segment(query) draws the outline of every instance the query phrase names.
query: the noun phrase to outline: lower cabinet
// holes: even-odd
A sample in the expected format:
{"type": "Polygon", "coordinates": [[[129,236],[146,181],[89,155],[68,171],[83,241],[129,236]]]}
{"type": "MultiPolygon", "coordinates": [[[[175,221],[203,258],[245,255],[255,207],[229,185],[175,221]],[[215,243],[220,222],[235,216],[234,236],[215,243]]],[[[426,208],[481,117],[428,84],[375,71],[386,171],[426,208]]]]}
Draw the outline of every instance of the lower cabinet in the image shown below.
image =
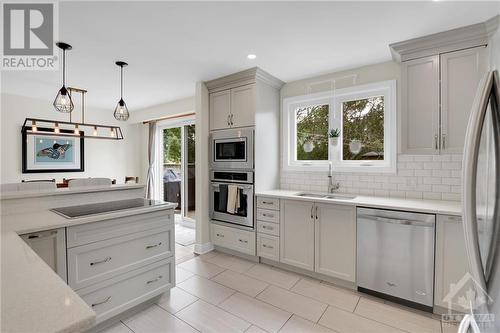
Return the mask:
{"type": "Polygon", "coordinates": [[[246,254],[254,256],[256,255],[256,237],[254,231],[250,231],[228,227],[212,223],[211,226],[212,240],[215,245],[219,246],[240,252],[246,254]]]}
{"type": "Polygon", "coordinates": [[[280,206],[280,262],[286,264],[308,270],[314,270],[314,203],[312,202],[293,200],[282,200],[280,206]]]}
{"type": "Polygon", "coordinates": [[[468,265],[461,217],[455,216],[437,215],[436,224],[436,240],[435,263],[435,280],[434,303],[437,306],[448,309],[449,304],[453,310],[463,312],[466,310],[457,303],[461,295],[455,295],[454,292],[450,292],[450,288],[452,284],[456,284],[465,276],[468,271],[468,265]]]}
{"type": "Polygon", "coordinates": [[[355,207],[351,206],[290,200],[282,200],[281,205],[280,232],[280,262],[293,266],[351,282],[355,282],[356,246],[356,214],[355,207]]]}
{"type": "Polygon", "coordinates": [[[319,273],[340,279],[355,282],[356,260],[356,209],[352,206],[342,205],[322,204],[316,203],[315,208],[315,271],[319,273]]]}

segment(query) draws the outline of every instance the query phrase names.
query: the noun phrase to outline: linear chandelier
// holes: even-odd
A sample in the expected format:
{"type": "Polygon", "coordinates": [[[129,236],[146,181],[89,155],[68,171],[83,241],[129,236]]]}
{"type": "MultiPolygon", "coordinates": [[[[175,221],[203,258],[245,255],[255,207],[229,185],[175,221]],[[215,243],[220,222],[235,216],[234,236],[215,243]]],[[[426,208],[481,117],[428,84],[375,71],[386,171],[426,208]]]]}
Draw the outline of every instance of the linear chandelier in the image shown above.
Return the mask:
{"type": "Polygon", "coordinates": [[[78,137],[98,139],[119,140],[123,140],[123,134],[119,126],[103,125],[88,123],[85,122],[85,95],[87,91],[83,89],[71,87],[67,88],[69,98],[72,99],[72,93],[80,93],[81,95],[82,106],[81,113],[81,122],[76,122],[72,121],[71,113],[69,113],[69,121],[65,121],[33,118],[26,118],[21,129],[22,133],[26,132],[26,134],[31,135],[63,136],[70,137],[78,137]]]}

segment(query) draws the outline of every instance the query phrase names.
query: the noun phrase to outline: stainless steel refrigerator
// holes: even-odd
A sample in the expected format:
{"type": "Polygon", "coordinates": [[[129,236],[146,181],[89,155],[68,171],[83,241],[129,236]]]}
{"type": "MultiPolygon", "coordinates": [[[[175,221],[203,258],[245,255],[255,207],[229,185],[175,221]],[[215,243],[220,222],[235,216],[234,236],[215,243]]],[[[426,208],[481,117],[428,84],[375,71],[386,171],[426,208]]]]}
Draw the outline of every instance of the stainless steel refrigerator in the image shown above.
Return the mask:
{"type": "Polygon", "coordinates": [[[478,333],[500,332],[500,210],[500,111],[499,107],[500,97],[500,86],[499,75],[497,71],[489,71],[480,82],[471,113],[466,136],[463,160],[463,228],[465,239],[471,279],[474,283],[476,296],[471,297],[469,313],[465,315],[459,327],[459,333],[471,332],[478,333]]]}

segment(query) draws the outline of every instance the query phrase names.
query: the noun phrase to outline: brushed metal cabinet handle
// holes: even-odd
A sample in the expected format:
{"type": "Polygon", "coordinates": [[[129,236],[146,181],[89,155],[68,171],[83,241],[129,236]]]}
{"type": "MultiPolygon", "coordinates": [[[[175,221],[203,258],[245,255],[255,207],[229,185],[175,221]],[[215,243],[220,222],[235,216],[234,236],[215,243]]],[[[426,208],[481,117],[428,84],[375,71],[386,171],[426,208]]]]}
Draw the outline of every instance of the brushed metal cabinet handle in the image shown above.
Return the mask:
{"type": "Polygon", "coordinates": [[[443,134],[442,137],[442,149],[446,149],[446,134],[443,134]]]}
{"type": "Polygon", "coordinates": [[[161,275],[160,274],[157,278],[150,280],[146,281],[146,284],[150,284],[158,281],[164,277],[161,275]]]}
{"type": "Polygon", "coordinates": [[[219,237],[222,237],[223,239],[224,235],[222,234],[217,233],[216,235],[219,237]]]}
{"type": "Polygon", "coordinates": [[[315,213],[315,217],[317,221],[318,218],[318,206],[316,206],[315,213]]]}
{"type": "Polygon", "coordinates": [[[106,257],[106,258],[101,260],[95,261],[90,263],[91,266],[103,263],[108,262],[113,259],[111,258],[113,257],[106,257]]]}
{"type": "Polygon", "coordinates": [[[111,300],[111,296],[109,296],[104,300],[96,303],[92,303],[91,306],[92,307],[93,307],[106,303],[111,300]]]}
{"type": "Polygon", "coordinates": [[[239,239],[239,242],[246,243],[247,245],[248,241],[246,240],[239,239]]]}
{"type": "Polygon", "coordinates": [[[146,249],[149,249],[157,247],[162,245],[162,242],[158,242],[160,243],[154,245],[150,245],[146,246],[146,249]]]}
{"type": "Polygon", "coordinates": [[[261,245],[265,248],[273,249],[274,247],[273,246],[269,246],[265,244],[261,245]]]}
{"type": "Polygon", "coordinates": [[[438,150],[439,148],[439,138],[437,134],[436,134],[434,138],[435,144],[435,150],[438,150]]]}
{"type": "Polygon", "coordinates": [[[314,218],[313,212],[314,206],[311,206],[311,216],[310,214],[311,219],[315,219],[314,218]]]}

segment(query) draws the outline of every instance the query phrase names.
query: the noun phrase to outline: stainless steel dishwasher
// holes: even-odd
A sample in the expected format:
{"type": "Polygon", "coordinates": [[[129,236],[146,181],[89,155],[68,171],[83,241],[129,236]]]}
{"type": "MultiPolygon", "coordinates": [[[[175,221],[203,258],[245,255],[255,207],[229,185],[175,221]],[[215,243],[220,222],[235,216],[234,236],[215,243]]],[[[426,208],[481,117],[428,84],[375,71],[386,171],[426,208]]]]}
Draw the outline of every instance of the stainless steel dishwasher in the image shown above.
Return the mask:
{"type": "Polygon", "coordinates": [[[358,290],[369,293],[424,310],[432,312],[433,302],[434,261],[435,215],[365,208],[357,208],[357,282],[358,290]]]}

